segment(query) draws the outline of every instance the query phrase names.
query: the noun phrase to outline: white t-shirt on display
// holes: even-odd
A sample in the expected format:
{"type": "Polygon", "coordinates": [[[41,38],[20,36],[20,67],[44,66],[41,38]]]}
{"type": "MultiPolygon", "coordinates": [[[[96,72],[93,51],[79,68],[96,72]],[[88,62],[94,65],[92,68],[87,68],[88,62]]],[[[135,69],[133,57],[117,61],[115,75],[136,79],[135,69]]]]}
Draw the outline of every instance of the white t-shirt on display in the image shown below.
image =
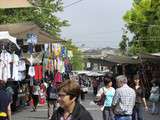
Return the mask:
{"type": "Polygon", "coordinates": [[[19,74],[18,76],[19,68],[19,59],[18,55],[14,54],[12,54],[13,68],[13,72],[12,79],[16,81],[20,80],[19,79],[19,74]]]}
{"type": "Polygon", "coordinates": [[[1,68],[0,73],[0,78],[1,80],[5,80],[5,81],[9,78],[11,78],[11,75],[10,64],[12,61],[12,59],[11,54],[4,50],[3,50],[1,54],[0,55],[1,64],[0,67],[1,68]]]}

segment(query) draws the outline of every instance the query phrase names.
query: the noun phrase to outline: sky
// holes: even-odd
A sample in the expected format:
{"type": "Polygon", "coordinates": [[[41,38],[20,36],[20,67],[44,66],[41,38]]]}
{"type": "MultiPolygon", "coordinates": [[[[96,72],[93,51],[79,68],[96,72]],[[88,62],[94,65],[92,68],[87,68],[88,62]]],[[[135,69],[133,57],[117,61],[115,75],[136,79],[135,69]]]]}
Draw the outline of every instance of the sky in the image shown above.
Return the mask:
{"type": "Polygon", "coordinates": [[[80,0],[63,0],[65,6],[64,11],[58,14],[58,16],[62,19],[68,20],[70,25],[69,27],[63,27],[62,30],[61,35],[63,39],[72,39],[73,42],[76,46],[81,47],[90,48],[92,49],[97,48],[101,48],[108,47],[117,48],[120,41],[121,41],[122,31],[123,33],[122,28],[123,28],[125,23],[122,18],[126,11],[130,9],[132,4],[132,0],[80,0]],[[67,6],[77,1],[81,1],[69,7],[65,7],[67,6]]]}

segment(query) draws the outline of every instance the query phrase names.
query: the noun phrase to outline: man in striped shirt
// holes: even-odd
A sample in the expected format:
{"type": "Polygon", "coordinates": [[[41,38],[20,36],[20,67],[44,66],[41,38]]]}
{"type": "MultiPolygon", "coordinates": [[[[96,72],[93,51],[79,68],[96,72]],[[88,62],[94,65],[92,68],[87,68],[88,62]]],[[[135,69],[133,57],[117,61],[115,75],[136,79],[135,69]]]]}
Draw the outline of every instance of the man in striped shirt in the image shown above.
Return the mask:
{"type": "Polygon", "coordinates": [[[121,75],[116,78],[116,83],[118,88],[116,90],[113,100],[112,104],[114,113],[115,115],[115,120],[132,120],[132,114],[133,108],[135,104],[135,100],[136,96],[135,92],[132,88],[127,85],[127,78],[123,75],[121,75]]]}

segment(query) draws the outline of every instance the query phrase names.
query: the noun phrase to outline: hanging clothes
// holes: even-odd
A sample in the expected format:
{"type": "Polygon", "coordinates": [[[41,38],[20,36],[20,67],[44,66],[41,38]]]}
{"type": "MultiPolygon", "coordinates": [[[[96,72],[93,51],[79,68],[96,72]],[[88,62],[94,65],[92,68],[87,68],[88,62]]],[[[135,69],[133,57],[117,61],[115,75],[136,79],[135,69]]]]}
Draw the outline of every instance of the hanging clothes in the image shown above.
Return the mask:
{"type": "Polygon", "coordinates": [[[57,83],[61,83],[62,82],[61,75],[61,74],[58,70],[56,73],[55,71],[54,81],[55,85],[57,83]]]}
{"type": "Polygon", "coordinates": [[[0,66],[0,79],[6,81],[7,81],[8,78],[11,78],[11,76],[10,63],[12,62],[12,58],[11,54],[6,51],[7,50],[2,50],[2,53],[0,55],[0,61],[1,59],[0,66]]]}
{"type": "Polygon", "coordinates": [[[43,69],[42,65],[36,65],[34,66],[35,72],[35,74],[34,79],[38,81],[42,80],[43,76],[42,77],[43,73],[42,75],[43,70],[42,67],[43,69]]]}
{"type": "Polygon", "coordinates": [[[35,75],[35,71],[34,66],[30,66],[28,71],[28,75],[31,77],[34,77],[35,75]]]}
{"type": "Polygon", "coordinates": [[[61,45],[57,43],[55,43],[54,45],[53,43],[54,49],[54,55],[57,57],[59,57],[61,53],[61,45]]]}
{"type": "Polygon", "coordinates": [[[73,52],[70,50],[68,50],[68,57],[70,60],[73,56],[73,52]]]}
{"type": "Polygon", "coordinates": [[[26,65],[25,60],[19,60],[19,71],[25,71],[26,69],[26,65]]]}
{"type": "Polygon", "coordinates": [[[67,51],[65,47],[63,45],[61,48],[61,57],[67,57],[67,51]]]}
{"type": "Polygon", "coordinates": [[[12,79],[16,81],[20,80],[19,79],[19,74],[18,76],[19,68],[19,59],[18,55],[14,54],[12,54],[13,70],[12,79]]]}

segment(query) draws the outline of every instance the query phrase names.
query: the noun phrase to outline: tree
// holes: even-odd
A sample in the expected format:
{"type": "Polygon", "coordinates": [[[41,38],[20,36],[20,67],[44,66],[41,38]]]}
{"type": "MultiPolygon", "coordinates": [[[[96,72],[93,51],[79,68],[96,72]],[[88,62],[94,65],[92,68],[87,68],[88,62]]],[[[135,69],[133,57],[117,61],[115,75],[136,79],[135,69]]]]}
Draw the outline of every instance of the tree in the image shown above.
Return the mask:
{"type": "Polygon", "coordinates": [[[129,39],[127,35],[128,31],[123,29],[122,41],[119,43],[120,49],[120,50],[123,55],[128,54],[128,43],[129,39]]]}
{"type": "Polygon", "coordinates": [[[55,13],[63,11],[63,5],[62,0],[30,0],[31,3],[35,5],[34,6],[33,8],[27,8],[9,9],[0,9],[0,24],[15,23],[22,22],[26,22],[31,21],[37,24],[44,30],[52,35],[57,36],[59,36],[59,32],[62,30],[60,28],[68,25],[68,21],[66,20],[62,20],[57,17],[56,17],[55,13]]]}
{"type": "Polygon", "coordinates": [[[66,43],[64,43],[64,44],[69,51],[70,49],[73,53],[73,59],[72,57],[71,62],[73,69],[74,70],[82,70],[84,67],[84,59],[82,53],[78,48],[79,47],[77,47],[73,44],[71,38],[69,41],[68,39],[66,43]]]}
{"type": "Polygon", "coordinates": [[[127,24],[126,23],[127,28],[130,32],[134,34],[134,36],[131,42],[130,50],[128,51],[134,51],[134,55],[136,50],[136,53],[143,52],[150,52],[148,53],[156,52],[160,51],[160,35],[159,37],[160,31],[160,0],[134,0],[133,2],[133,6],[130,10],[126,12],[123,18],[127,24]]]}
{"type": "MultiPolygon", "coordinates": [[[[36,7],[31,8],[27,8],[9,9],[0,9],[0,24],[14,23],[23,22],[29,22],[31,21],[37,24],[44,30],[52,35],[60,37],[58,36],[60,36],[59,32],[62,30],[60,28],[64,26],[68,26],[69,25],[67,20],[61,20],[57,17],[56,17],[55,13],[63,11],[63,4],[62,0],[30,0],[30,2],[36,7]]],[[[65,44],[65,45],[68,49],[73,51],[73,57],[71,60],[72,66],[73,64],[73,69],[78,70],[84,69],[83,68],[83,59],[82,54],[75,45],[74,46],[71,40],[68,40],[65,44]]]]}

